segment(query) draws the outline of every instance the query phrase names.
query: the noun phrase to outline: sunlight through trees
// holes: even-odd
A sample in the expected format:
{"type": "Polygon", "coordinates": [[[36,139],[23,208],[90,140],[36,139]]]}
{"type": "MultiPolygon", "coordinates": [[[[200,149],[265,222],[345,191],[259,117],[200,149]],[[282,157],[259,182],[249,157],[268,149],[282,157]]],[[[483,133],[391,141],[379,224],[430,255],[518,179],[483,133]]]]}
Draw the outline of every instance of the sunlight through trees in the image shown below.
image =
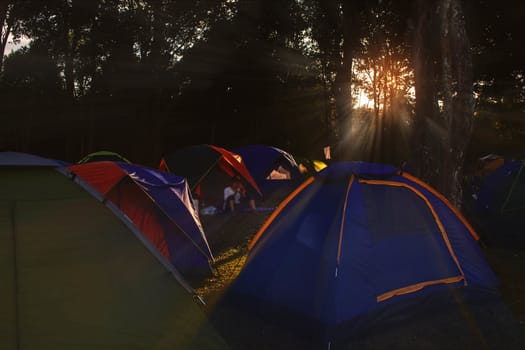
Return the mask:
{"type": "Polygon", "coordinates": [[[509,130],[513,145],[518,142],[525,99],[524,46],[519,12],[525,5],[514,0],[483,1],[476,5],[458,0],[363,0],[224,0],[220,1],[132,0],[6,0],[0,6],[2,60],[0,64],[0,101],[3,105],[1,147],[24,151],[43,147],[52,157],[70,159],[101,146],[123,151],[148,164],[162,152],[193,143],[217,143],[228,147],[248,143],[268,143],[294,152],[317,157],[325,145],[332,148],[335,160],[361,159],[395,163],[408,158],[417,174],[444,192],[456,192],[472,132],[486,136],[486,131],[509,130]],[[27,38],[29,45],[15,52],[6,53],[7,38],[27,38]],[[147,151],[133,140],[139,138],[151,146],[147,151]],[[512,124],[501,115],[512,114],[512,124]]]}

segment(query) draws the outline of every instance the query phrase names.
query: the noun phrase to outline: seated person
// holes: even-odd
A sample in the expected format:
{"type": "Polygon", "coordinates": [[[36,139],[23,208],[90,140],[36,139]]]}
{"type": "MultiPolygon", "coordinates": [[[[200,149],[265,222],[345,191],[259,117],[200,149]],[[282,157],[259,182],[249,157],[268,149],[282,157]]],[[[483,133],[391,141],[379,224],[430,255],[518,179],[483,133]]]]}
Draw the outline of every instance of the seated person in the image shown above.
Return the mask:
{"type": "Polygon", "coordinates": [[[251,211],[256,212],[255,200],[248,194],[239,177],[234,175],[229,186],[225,187],[224,192],[224,196],[223,211],[228,212],[234,213],[237,206],[241,204],[241,200],[248,201],[249,205],[251,211]]]}
{"type": "Polygon", "coordinates": [[[241,187],[240,181],[234,177],[231,182],[228,186],[224,188],[224,196],[223,211],[235,212],[235,205],[240,203],[240,199],[241,195],[240,191],[241,187]]]}

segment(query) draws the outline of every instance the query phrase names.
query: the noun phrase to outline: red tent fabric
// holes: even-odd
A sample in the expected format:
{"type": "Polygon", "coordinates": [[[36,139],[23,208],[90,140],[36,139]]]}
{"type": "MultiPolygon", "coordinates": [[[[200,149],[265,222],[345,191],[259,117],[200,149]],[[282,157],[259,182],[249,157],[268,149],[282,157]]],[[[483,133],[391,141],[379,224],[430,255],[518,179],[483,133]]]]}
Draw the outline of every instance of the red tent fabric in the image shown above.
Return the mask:
{"type": "Polygon", "coordinates": [[[163,158],[160,163],[160,169],[186,178],[193,192],[201,202],[205,202],[208,205],[222,205],[224,187],[228,185],[233,176],[239,176],[247,189],[253,193],[262,196],[260,189],[239,155],[224,148],[212,145],[201,144],[180,149],[173,153],[163,158]]]}
{"type": "Polygon", "coordinates": [[[209,262],[213,258],[199,219],[189,201],[183,200],[190,193],[185,179],[152,169],[115,162],[102,161],[75,165],[68,167],[70,171],[80,177],[118,207],[148,239],[167,260],[172,262],[175,267],[184,272],[192,273],[211,272],[209,262]],[[159,203],[151,192],[155,190],[165,191],[165,199],[171,207],[167,208],[165,203],[159,203]],[[156,183],[149,182],[155,179],[160,181],[156,183]],[[144,176],[150,176],[149,180],[144,176]]]}

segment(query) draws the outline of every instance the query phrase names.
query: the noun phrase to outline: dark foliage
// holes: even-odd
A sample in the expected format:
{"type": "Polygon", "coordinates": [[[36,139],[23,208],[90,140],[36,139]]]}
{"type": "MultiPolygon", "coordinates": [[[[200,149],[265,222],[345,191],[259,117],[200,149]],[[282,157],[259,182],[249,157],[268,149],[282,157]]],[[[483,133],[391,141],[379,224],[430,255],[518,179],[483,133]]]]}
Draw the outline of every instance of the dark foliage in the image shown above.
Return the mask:
{"type": "MultiPolygon", "coordinates": [[[[348,159],[356,154],[349,130],[355,121],[351,100],[352,71],[354,60],[363,54],[363,40],[377,40],[378,51],[366,51],[368,55],[380,53],[382,41],[399,48],[409,62],[428,45],[425,70],[419,81],[443,81],[442,76],[439,30],[420,31],[418,25],[428,29],[440,19],[432,11],[424,21],[415,6],[418,1],[264,0],[213,1],[149,0],[69,0],[37,1],[3,1],[0,13],[3,46],[9,33],[15,39],[30,38],[30,47],[5,56],[1,62],[0,99],[3,107],[0,148],[36,153],[73,162],[96,149],[107,149],[126,154],[135,162],[156,166],[161,156],[188,144],[212,143],[227,147],[258,143],[272,144],[295,154],[319,157],[323,146],[332,145],[336,159],[348,159]],[[413,39],[416,34],[422,35],[419,41],[413,39]]],[[[521,1],[497,1],[463,2],[465,23],[471,47],[476,108],[496,113],[501,124],[500,111],[521,112],[524,99],[522,62],[525,54],[520,19],[521,1]]],[[[373,154],[360,154],[361,158],[396,163],[401,155],[388,156],[398,135],[394,131],[376,132],[374,138],[382,138],[380,149],[373,154]]],[[[429,88],[417,86],[417,98],[434,116],[440,113],[436,102],[447,97],[440,82],[429,88]]],[[[441,150],[429,150],[439,167],[441,150]]],[[[443,123],[444,128],[457,128],[457,124],[443,123]]]]}

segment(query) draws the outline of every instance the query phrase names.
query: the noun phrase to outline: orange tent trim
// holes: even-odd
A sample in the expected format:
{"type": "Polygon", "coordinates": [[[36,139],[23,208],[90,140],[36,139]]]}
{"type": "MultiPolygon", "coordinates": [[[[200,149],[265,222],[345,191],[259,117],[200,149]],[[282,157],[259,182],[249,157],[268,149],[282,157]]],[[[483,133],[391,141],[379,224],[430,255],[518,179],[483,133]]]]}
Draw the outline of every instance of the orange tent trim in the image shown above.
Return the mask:
{"type": "MultiPolygon", "coordinates": [[[[370,180],[360,179],[359,182],[368,184],[377,185],[382,185],[407,188],[412,191],[424,201],[431,212],[438,227],[449,252],[455,263],[464,280],[464,273],[456,256],[452,248],[452,246],[449,240],[444,227],[435,210],[428,199],[418,190],[414,187],[408,184],[402,182],[398,182],[381,180],[370,180]]],[[[467,283],[465,279],[465,286],[467,283]]]]}
{"type": "Polygon", "coordinates": [[[480,239],[478,234],[476,233],[474,229],[468,222],[460,212],[442,195],[430,186],[419,179],[407,173],[403,173],[402,176],[411,181],[421,186],[433,194],[446,204],[454,213],[466,227],[467,229],[476,240],[480,239]]]}
{"type": "Polygon", "coordinates": [[[415,292],[424,288],[431,285],[442,284],[449,284],[458,282],[464,280],[464,276],[455,276],[455,277],[423,282],[401,288],[382,294],[377,297],[377,303],[382,302],[396,296],[415,292]]]}
{"type": "Polygon", "coordinates": [[[251,250],[263,234],[268,227],[284,208],[288,205],[290,201],[294,198],[309,185],[316,179],[312,176],[304,182],[297,188],[284,200],[280,204],[271,215],[268,219],[259,230],[254,237],[248,246],[248,250],[251,250]]]}

